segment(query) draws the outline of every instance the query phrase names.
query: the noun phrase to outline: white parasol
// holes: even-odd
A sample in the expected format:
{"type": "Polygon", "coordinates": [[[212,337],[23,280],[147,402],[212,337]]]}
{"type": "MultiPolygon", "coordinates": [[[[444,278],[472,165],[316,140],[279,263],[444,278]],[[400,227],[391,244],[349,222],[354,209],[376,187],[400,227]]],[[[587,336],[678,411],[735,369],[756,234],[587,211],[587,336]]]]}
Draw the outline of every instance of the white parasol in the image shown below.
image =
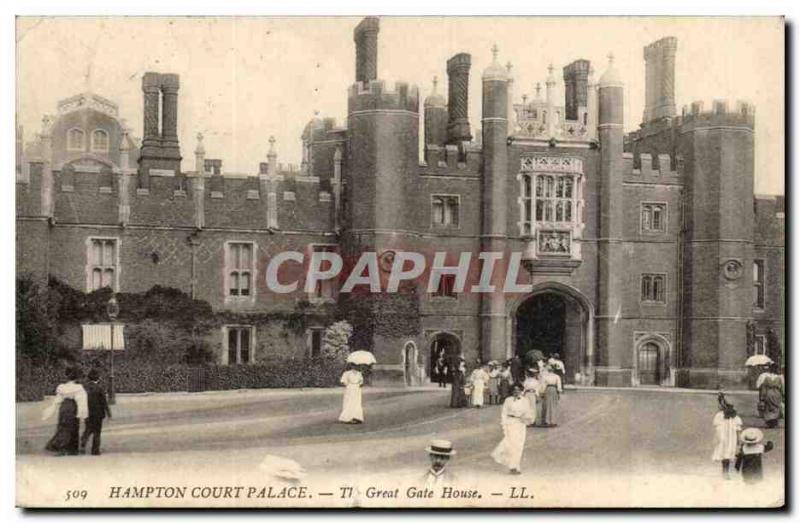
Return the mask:
{"type": "Polygon", "coordinates": [[[353,352],[348,355],[346,362],[358,365],[371,365],[377,363],[377,361],[374,356],[371,352],[362,350],[358,350],[353,352]]]}
{"type": "Polygon", "coordinates": [[[761,354],[757,354],[759,355],[754,355],[748,358],[745,363],[745,366],[757,366],[768,365],[774,362],[768,356],[761,354]]]}

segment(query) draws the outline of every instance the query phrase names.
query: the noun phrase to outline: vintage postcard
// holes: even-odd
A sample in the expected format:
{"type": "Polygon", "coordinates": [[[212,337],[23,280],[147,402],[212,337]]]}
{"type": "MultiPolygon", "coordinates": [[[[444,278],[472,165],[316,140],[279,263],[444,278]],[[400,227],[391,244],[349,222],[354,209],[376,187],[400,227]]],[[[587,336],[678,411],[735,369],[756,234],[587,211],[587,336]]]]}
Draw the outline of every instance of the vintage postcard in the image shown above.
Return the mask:
{"type": "Polygon", "coordinates": [[[785,366],[784,19],[777,17],[675,18],[473,17],[117,17],[18,17],[16,24],[16,501],[20,507],[409,508],[783,507],[785,503],[784,370],[785,366]]]}

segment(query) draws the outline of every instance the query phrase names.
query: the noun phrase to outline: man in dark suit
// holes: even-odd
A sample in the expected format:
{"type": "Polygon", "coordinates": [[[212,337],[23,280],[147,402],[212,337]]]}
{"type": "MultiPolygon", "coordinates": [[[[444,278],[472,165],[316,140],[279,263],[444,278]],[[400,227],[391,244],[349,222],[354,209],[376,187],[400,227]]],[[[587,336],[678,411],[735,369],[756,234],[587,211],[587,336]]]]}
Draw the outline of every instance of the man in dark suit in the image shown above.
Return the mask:
{"type": "Polygon", "coordinates": [[[88,404],[88,416],[85,421],[85,429],[81,439],[81,452],[85,453],[87,443],[90,436],[93,436],[91,455],[100,455],[100,451],[101,435],[103,420],[106,416],[110,419],[112,416],[106,397],[105,392],[99,384],[99,372],[95,369],[91,369],[88,374],[88,378],[89,382],[84,385],[87,394],[88,404]]]}
{"type": "Polygon", "coordinates": [[[515,383],[522,383],[525,378],[525,374],[522,362],[518,355],[514,355],[510,361],[510,370],[515,383]]]}

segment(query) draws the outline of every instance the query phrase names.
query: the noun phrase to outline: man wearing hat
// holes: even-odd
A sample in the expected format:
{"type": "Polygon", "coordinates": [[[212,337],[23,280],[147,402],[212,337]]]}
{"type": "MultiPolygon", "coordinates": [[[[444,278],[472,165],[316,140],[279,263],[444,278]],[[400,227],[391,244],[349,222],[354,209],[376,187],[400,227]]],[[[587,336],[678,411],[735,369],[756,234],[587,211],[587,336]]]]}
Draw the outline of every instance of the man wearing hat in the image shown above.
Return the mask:
{"type": "Polygon", "coordinates": [[[447,465],[451,457],[456,454],[450,441],[441,439],[434,439],[426,449],[429,455],[431,465],[425,477],[425,487],[429,489],[434,489],[438,487],[448,486],[453,484],[455,480],[454,475],[447,469],[447,465]]]}
{"type": "Polygon", "coordinates": [[[773,444],[770,440],[766,444],[762,444],[764,435],[762,431],[756,428],[748,428],[741,432],[741,438],[742,446],[737,456],[735,466],[736,470],[741,472],[743,481],[748,484],[754,484],[759,482],[763,479],[762,454],[773,450],[773,444]]]}

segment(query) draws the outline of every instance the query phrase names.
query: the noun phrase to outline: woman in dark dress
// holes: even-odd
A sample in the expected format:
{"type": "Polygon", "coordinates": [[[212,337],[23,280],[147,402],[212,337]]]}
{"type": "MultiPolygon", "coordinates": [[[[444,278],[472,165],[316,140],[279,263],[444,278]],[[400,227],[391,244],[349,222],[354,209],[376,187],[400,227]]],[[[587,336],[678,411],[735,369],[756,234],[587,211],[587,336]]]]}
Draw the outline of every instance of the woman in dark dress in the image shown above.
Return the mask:
{"type": "Polygon", "coordinates": [[[67,381],[56,388],[56,396],[53,402],[43,415],[43,419],[47,419],[58,411],[58,424],[55,434],[46,445],[45,449],[60,455],[77,455],[79,450],[79,439],[80,419],[88,418],[88,404],[86,392],[82,385],[77,381],[80,377],[80,371],[75,368],[67,368],[66,373],[67,381]]]}
{"type": "Polygon", "coordinates": [[[451,377],[451,395],[450,408],[464,408],[468,406],[468,403],[464,389],[465,383],[465,377],[466,369],[464,359],[458,359],[456,364],[452,366],[451,377]]]}
{"type": "Polygon", "coordinates": [[[765,421],[767,428],[775,428],[778,424],[784,399],[784,385],[783,378],[777,374],[777,366],[771,365],[769,371],[761,374],[756,382],[756,386],[759,391],[759,413],[765,421]]]}

